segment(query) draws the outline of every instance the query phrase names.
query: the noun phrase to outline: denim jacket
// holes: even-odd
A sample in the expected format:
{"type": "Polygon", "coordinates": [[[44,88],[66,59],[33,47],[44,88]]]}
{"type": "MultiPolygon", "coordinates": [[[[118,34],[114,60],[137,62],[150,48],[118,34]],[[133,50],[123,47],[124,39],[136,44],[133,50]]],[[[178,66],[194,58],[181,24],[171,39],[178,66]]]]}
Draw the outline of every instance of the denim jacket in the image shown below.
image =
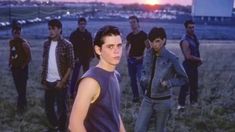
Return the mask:
{"type": "Polygon", "coordinates": [[[156,98],[163,97],[171,95],[171,88],[174,87],[183,85],[188,82],[188,79],[186,74],[183,68],[179,62],[178,59],[175,54],[171,52],[163,47],[159,55],[157,56],[152,48],[146,50],[143,62],[143,65],[141,75],[141,82],[140,80],[141,85],[145,87],[147,91],[146,90],[146,95],[150,97],[151,98],[156,98]],[[163,87],[160,82],[163,81],[167,81],[167,86],[163,87]],[[155,68],[154,65],[154,60],[156,60],[155,63],[155,68]]]}

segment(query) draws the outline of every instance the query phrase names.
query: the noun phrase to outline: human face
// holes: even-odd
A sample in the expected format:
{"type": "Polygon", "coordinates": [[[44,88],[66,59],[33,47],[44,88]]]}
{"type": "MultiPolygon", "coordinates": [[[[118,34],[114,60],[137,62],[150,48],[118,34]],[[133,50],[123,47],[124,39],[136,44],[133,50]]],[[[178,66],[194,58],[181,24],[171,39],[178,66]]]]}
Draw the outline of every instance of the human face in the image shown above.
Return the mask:
{"type": "Polygon", "coordinates": [[[139,24],[137,20],[135,19],[130,19],[129,22],[132,29],[133,30],[137,30],[139,28],[139,24]]]}
{"type": "Polygon", "coordinates": [[[21,30],[17,30],[16,29],[12,30],[13,39],[14,38],[19,38],[21,34],[21,30]]]}
{"type": "Polygon", "coordinates": [[[84,31],[86,27],[86,22],[84,21],[80,21],[78,24],[79,29],[80,31],[84,31]]]}
{"type": "Polygon", "coordinates": [[[165,38],[161,39],[162,38],[157,38],[152,41],[154,42],[150,42],[151,46],[156,52],[160,52],[160,51],[164,45],[166,40],[165,38]]]}
{"type": "Polygon", "coordinates": [[[102,39],[104,39],[104,43],[101,47],[95,46],[95,50],[96,52],[100,57],[100,62],[105,65],[109,67],[111,66],[112,67],[116,67],[117,64],[119,64],[121,58],[122,52],[122,40],[120,35],[115,35],[117,36],[111,35],[113,36],[106,36],[102,39]]]}
{"type": "Polygon", "coordinates": [[[188,24],[186,30],[186,32],[190,35],[194,35],[194,33],[195,25],[193,24],[188,24]]]}
{"type": "Polygon", "coordinates": [[[61,33],[61,28],[59,28],[55,26],[56,27],[49,26],[49,37],[53,40],[57,40],[61,33]]]}

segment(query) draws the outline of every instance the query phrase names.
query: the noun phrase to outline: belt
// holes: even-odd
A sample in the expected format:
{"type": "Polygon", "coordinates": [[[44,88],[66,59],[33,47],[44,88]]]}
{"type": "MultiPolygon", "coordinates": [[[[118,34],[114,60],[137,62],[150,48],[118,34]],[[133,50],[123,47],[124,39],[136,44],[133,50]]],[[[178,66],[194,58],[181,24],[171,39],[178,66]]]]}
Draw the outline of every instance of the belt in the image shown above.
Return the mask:
{"type": "Polygon", "coordinates": [[[149,97],[150,99],[157,100],[166,100],[171,98],[170,94],[169,96],[157,97],[158,98],[149,97]]]}
{"type": "Polygon", "coordinates": [[[143,56],[140,56],[136,57],[133,56],[129,57],[137,60],[139,60],[143,59],[143,56]]]}

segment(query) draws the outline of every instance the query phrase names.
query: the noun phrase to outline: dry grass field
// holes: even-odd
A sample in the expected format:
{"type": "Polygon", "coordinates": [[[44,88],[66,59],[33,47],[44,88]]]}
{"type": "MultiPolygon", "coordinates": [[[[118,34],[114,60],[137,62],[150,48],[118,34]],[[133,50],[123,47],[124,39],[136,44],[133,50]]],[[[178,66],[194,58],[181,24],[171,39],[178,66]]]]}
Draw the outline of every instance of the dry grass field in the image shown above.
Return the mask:
{"type": "MultiPolygon", "coordinates": [[[[199,69],[199,107],[195,108],[188,105],[184,112],[178,112],[176,109],[176,103],[178,87],[174,89],[174,97],[172,100],[172,111],[167,126],[169,132],[234,132],[235,130],[235,83],[235,63],[234,59],[235,55],[235,41],[218,41],[208,40],[206,41],[201,41],[201,55],[204,61],[203,65],[199,69]]],[[[28,108],[25,114],[19,116],[16,112],[16,100],[17,94],[10,71],[8,67],[8,57],[9,51],[8,44],[8,40],[0,40],[0,132],[41,132],[46,128],[48,124],[44,110],[44,92],[40,82],[40,75],[42,56],[42,44],[44,40],[30,39],[32,54],[32,61],[30,65],[28,85],[27,90],[28,108]]],[[[130,89],[130,85],[125,56],[123,56],[120,65],[118,66],[118,70],[121,74],[122,78],[121,85],[122,90],[121,103],[121,111],[125,126],[128,132],[132,132],[135,120],[137,116],[140,103],[132,103],[132,94],[130,89]]],[[[177,56],[179,56],[182,62],[182,55],[178,44],[179,40],[168,40],[167,48],[175,52],[177,56]]],[[[155,118],[152,118],[149,131],[154,131],[154,122],[155,118]]],[[[93,66],[96,62],[94,59],[93,66]]]]}

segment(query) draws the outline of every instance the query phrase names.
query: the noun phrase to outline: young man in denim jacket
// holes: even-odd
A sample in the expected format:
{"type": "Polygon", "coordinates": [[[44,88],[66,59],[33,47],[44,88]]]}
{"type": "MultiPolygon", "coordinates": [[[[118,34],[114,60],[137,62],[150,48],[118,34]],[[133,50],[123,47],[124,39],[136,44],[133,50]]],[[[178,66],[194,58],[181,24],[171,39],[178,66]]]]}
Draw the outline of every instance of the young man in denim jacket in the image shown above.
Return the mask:
{"type": "Polygon", "coordinates": [[[166,34],[164,29],[160,27],[161,28],[153,27],[148,36],[148,40],[149,38],[151,48],[147,49],[144,57],[143,66],[141,77],[141,85],[146,87],[145,95],[143,100],[141,106],[137,120],[135,126],[135,132],[146,132],[148,128],[149,121],[153,113],[155,113],[156,119],[156,132],[164,132],[167,120],[170,113],[171,105],[171,93],[172,87],[178,86],[182,86],[183,84],[187,83],[187,76],[184,70],[180,64],[177,57],[171,52],[165,48],[166,42],[166,34]]]}

